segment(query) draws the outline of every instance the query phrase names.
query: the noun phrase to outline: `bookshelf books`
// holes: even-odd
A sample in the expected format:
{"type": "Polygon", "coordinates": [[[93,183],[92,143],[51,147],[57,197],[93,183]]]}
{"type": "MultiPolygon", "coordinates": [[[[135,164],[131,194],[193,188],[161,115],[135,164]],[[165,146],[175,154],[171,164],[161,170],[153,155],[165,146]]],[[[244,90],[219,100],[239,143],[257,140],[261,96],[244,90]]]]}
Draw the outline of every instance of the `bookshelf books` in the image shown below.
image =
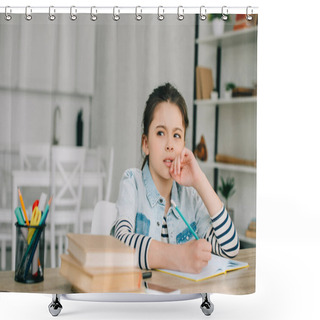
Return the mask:
{"type": "Polygon", "coordinates": [[[235,87],[232,91],[232,97],[247,97],[256,96],[257,94],[257,92],[255,88],[236,87],[235,87]]]}
{"type": "Polygon", "coordinates": [[[211,92],[212,92],[214,88],[214,84],[213,80],[212,71],[210,68],[208,68],[197,66],[196,71],[196,95],[198,100],[205,99],[210,99],[211,97],[211,92]]]}
{"type": "Polygon", "coordinates": [[[226,163],[231,164],[242,165],[256,167],[256,161],[254,160],[248,160],[231,156],[227,155],[219,154],[217,154],[215,158],[216,162],[226,163]]]}

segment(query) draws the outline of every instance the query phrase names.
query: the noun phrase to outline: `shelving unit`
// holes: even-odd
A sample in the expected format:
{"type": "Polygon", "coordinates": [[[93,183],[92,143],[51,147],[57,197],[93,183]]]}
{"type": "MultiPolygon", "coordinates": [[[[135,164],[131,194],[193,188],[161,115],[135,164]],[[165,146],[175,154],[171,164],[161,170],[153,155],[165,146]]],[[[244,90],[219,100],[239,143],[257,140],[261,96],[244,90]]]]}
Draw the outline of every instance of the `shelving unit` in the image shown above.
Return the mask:
{"type": "Polygon", "coordinates": [[[238,165],[230,164],[215,162],[200,162],[199,160],[199,163],[200,167],[208,169],[213,169],[217,168],[217,169],[233,171],[250,173],[256,174],[256,169],[257,168],[243,165],[238,165]]]}
{"type": "Polygon", "coordinates": [[[246,237],[245,235],[238,231],[239,239],[239,240],[248,244],[250,244],[254,246],[256,245],[256,239],[246,237]]]}
{"type": "Polygon", "coordinates": [[[257,27],[250,27],[252,28],[247,28],[242,30],[234,31],[230,31],[226,32],[219,36],[215,36],[213,35],[205,37],[200,39],[196,39],[196,44],[208,44],[220,46],[236,45],[240,43],[247,42],[251,42],[256,40],[257,31],[257,27]]]}
{"type": "Polygon", "coordinates": [[[242,104],[255,103],[257,102],[257,98],[255,97],[239,97],[237,98],[226,99],[210,100],[195,100],[194,103],[199,106],[205,106],[210,105],[214,107],[214,106],[219,105],[219,106],[226,105],[233,105],[242,104]]]}
{"type": "MultiPolygon", "coordinates": [[[[203,108],[213,108],[214,115],[215,120],[212,129],[214,133],[214,149],[213,160],[204,162],[199,161],[199,165],[204,171],[213,170],[213,187],[217,191],[218,183],[219,171],[228,171],[234,174],[239,173],[251,175],[251,179],[255,179],[256,171],[256,167],[223,163],[214,161],[215,157],[218,152],[219,144],[219,130],[218,130],[220,119],[219,115],[222,108],[239,108],[247,105],[256,110],[257,100],[256,96],[231,98],[227,99],[221,97],[221,76],[224,71],[222,65],[222,49],[255,42],[257,41],[257,27],[253,27],[235,31],[228,31],[219,36],[211,35],[199,38],[199,23],[197,23],[196,28],[195,53],[195,69],[198,65],[199,49],[204,50],[216,50],[216,63],[214,69],[216,73],[215,89],[218,93],[218,100],[196,100],[196,81],[194,88],[193,128],[193,150],[201,137],[197,137],[197,120],[198,112],[203,108]]],[[[255,246],[256,240],[245,236],[245,229],[242,224],[240,228],[236,225],[238,232],[240,241],[250,246],[255,246]]],[[[241,216],[241,212],[235,213],[241,216]]],[[[246,206],[242,203],[242,208],[246,206]]],[[[247,142],[243,141],[244,145],[247,142]]],[[[249,224],[250,220],[246,222],[249,224]]]]}

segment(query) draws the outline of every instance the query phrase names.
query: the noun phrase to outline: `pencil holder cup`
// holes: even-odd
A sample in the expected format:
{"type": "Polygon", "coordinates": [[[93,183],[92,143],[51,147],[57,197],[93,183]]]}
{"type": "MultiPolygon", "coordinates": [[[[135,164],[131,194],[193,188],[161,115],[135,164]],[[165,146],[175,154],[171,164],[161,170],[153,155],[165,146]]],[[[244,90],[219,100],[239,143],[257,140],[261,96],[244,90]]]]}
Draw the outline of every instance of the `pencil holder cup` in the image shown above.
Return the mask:
{"type": "Polygon", "coordinates": [[[44,260],[45,238],[45,225],[35,226],[21,225],[16,222],[16,252],[15,275],[15,281],[25,283],[34,283],[43,281],[44,277],[44,260]]]}

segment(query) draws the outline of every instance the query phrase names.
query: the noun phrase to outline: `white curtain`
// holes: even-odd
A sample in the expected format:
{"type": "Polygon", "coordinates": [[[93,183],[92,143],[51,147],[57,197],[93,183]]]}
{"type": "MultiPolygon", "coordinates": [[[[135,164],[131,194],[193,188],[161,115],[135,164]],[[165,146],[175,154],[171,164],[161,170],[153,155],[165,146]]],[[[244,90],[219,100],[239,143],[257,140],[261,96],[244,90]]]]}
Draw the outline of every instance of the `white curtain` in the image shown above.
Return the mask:
{"type": "MultiPolygon", "coordinates": [[[[118,183],[124,170],[130,167],[141,167],[141,159],[140,142],[142,130],[141,126],[143,110],[148,96],[155,87],[168,81],[174,84],[186,99],[190,118],[192,114],[193,91],[195,16],[186,16],[184,21],[178,21],[175,16],[166,16],[163,21],[158,21],[155,15],[144,16],[142,20],[137,22],[132,15],[122,16],[119,21],[115,22],[111,19],[101,19],[97,20],[96,35],[95,87],[92,110],[92,145],[114,145],[116,164],[114,168],[114,181],[118,183]]],[[[116,183],[111,195],[114,200],[118,191],[118,187],[116,183]]],[[[191,128],[187,135],[187,144],[191,147],[191,128]]]]}
{"type": "MultiPolygon", "coordinates": [[[[79,15],[77,21],[71,21],[68,14],[57,15],[56,21],[49,21],[47,14],[34,14],[31,21],[26,21],[23,15],[14,15],[10,22],[0,19],[0,57],[2,62],[0,66],[0,107],[1,111],[0,122],[1,180],[7,184],[1,186],[7,206],[11,203],[9,182],[11,178],[11,170],[19,169],[18,148],[20,143],[52,143],[54,134],[54,111],[59,107],[60,111],[57,121],[58,140],[60,145],[76,145],[76,121],[79,110],[83,110],[83,144],[89,149],[101,146],[113,146],[115,156],[111,200],[116,201],[120,178],[126,168],[141,166],[140,142],[142,113],[148,96],[155,87],[168,81],[173,83],[181,91],[187,102],[191,119],[193,102],[195,16],[186,15],[184,21],[178,21],[176,15],[167,15],[163,21],[158,21],[156,15],[143,15],[142,21],[137,21],[134,15],[122,15],[119,21],[115,22],[110,15],[99,15],[96,22],[91,21],[89,15],[79,15]]],[[[187,144],[191,147],[191,127],[187,133],[187,144]]]]}

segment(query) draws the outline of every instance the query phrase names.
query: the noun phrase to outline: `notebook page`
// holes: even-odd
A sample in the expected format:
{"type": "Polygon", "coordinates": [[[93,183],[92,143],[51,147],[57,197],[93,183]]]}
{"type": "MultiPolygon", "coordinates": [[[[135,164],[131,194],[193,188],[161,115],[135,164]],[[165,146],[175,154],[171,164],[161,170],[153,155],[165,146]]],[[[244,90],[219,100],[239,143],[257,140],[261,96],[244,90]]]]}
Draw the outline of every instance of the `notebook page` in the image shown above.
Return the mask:
{"type": "Polygon", "coordinates": [[[194,281],[199,281],[203,280],[225,273],[225,272],[242,268],[250,266],[247,263],[228,259],[212,254],[211,259],[206,267],[204,267],[200,273],[196,274],[190,273],[186,273],[165,269],[159,269],[157,270],[166,273],[186,279],[194,281]]]}

